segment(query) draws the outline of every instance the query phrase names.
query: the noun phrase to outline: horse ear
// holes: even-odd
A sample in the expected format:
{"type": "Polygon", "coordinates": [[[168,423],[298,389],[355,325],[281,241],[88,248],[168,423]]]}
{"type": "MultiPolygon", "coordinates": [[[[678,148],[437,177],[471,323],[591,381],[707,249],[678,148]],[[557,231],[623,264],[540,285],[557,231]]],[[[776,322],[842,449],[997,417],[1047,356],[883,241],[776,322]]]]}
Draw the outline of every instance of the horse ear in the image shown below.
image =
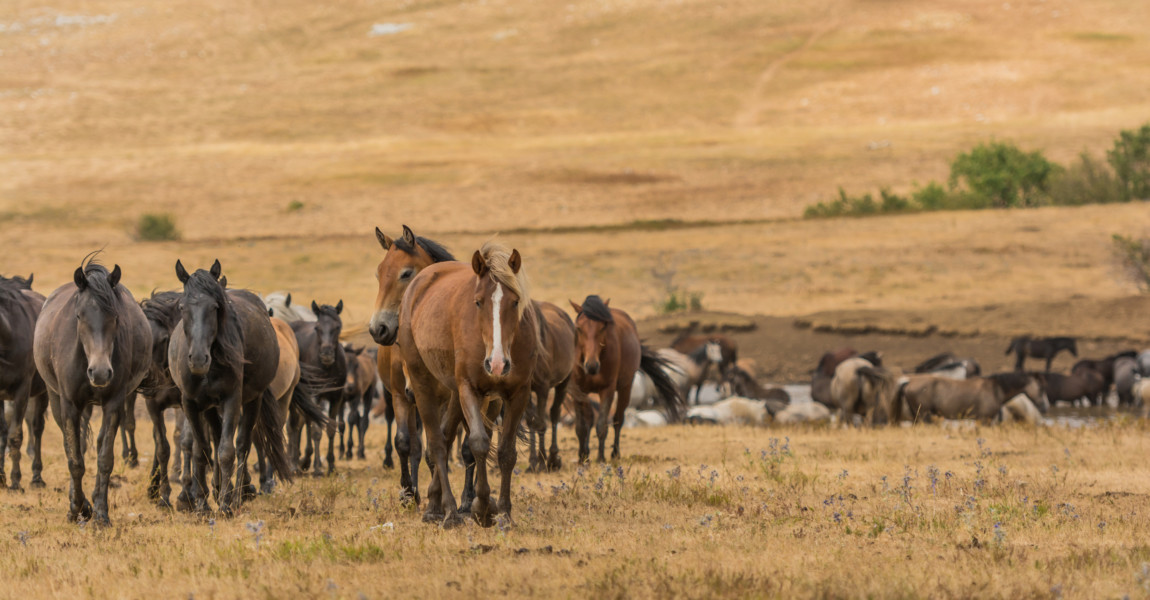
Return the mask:
{"type": "Polygon", "coordinates": [[[521,257],[517,249],[513,249],[513,250],[508,260],[508,264],[511,269],[513,273],[518,274],[521,267],[522,261],[521,257]]]}
{"type": "Polygon", "coordinates": [[[343,306],[343,303],[342,299],[340,299],[335,307],[337,315],[342,313],[343,306]]]}
{"type": "Polygon", "coordinates": [[[30,288],[31,288],[33,283],[34,275],[33,273],[30,273],[26,280],[29,287],[30,288]]]}
{"type": "Polygon", "coordinates": [[[472,263],[473,269],[477,276],[482,277],[487,274],[488,268],[481,254],[478,250],[473,254],[472,263]]]}
{"type": "Polygon", "coordinates": [[[569,299],[569,302],[572,307],[577,315],[581,313],[582,309],[581,305],[580,305],[569,299]]]}
{"type": "Polygon", "coordinates": [[[222,276],[221,278],[220,276],[219,282],[222,288],[227,288],[227,278],[226,276],[222,276]]]}
{"type": "Polygon", "coordinates": [[[74,282],[77,287],[82,290],[87,287],[87,281],[82,267],[78,267],[74,273],[74,282]]]}
{"type": "Polygon", "coordinates": [[[178,279],[181,283],[185,284],[190,280],[190,276],[180,260],[177,260],[175,267],[176,274],[178,279]]]}
{"type": "Polygon", "coordinates": [[[377,227],[375,229],[375,235],[378,241],[381,246],[385,251],[389,250],[392,244],[393,244],[393,240],[387,236],[377,227]]]}
{"type": "Polygon", "coordinates": [[[320,313],[319,308],[314,299],[311,304],[311,309],[313,313],[320,313]]]}
{"type": "Polygon", "coordinates": [[[291,300],[292,300],[290,292],[286,295],[284,302],[285,307],[290,307],[291,305],[291,300]]]}
{"type": "Polygon", "coordinates": [[[267,310],[269,318],[270,317],[274,317],[274,309],[269,307],[267,310]]]}
{"type": "Polygon", "coordinates": [[[610,298],[609,298],[604,301],[604,305],[605,307],[609,307],[609,304],[611,300],[610,298]]]}
{"type": "Polygon", "coordinates": [[[218,259],[216,259],[211,267],[209,272],[215,279],[219,280],[220,276],[222,272],[222,267],[218,259]]]}
{"type": "Polygon", "coordinates": [[[416,237],[412,230],[407,226],[403,224],[403,232],[402,236],[404,241],[411,246],[414,247],[416,243],[416,237]]]}
{"type": "Polygon", "coordinates": [[[114,289],[119,283],[122,275],[120,267],[116,264],[113,269],[109,276],[109,283],[114,289]]]}

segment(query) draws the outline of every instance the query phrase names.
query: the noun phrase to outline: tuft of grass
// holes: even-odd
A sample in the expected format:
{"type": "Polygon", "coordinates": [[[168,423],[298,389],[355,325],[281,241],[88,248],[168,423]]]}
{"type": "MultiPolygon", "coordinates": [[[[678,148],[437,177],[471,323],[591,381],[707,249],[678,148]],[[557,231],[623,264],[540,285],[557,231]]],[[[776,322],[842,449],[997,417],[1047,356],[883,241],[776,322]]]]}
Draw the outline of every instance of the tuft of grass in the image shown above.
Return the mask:
{"type": "Polygon", "coordinates": [[[136,225],[136,239],[143,241],[171,241],[180,239],[180,233],[176,227],[175,220],[170,214],[164,213],[159,214],[147,213],[139,218],[136,225]]]}
{"type": "Polygon", "coordinates": [[[286,211],[290,213],[297,212],[302,209],[305,205],[302,201],[296,200],[291,200],[286,207],[286,211]]]}

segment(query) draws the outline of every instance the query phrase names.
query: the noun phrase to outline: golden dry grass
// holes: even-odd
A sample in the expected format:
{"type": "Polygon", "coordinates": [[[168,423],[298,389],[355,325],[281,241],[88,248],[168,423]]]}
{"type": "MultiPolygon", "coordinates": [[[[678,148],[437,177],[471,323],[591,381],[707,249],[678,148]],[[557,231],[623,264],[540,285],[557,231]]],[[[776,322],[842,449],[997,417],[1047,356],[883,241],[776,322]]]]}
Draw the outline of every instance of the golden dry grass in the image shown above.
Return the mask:
{"type": "MultiPolygon", "coordinates": [[[[450,532],[420,522],[419,514],[399,505],[397,474],[378,469],[382,427],[371,428],[369,463],[341,463],[337,477],[300,481],[247,504],[235,518],[208,520],[159,510],[145,502],[145,470],[116,470],[121,486],[111,491],[113,527],[103,530],[66,524],[65,471],[58,432],[49,428],[46,457],[48,490],[9,495],[0,506],[2,528],[0,574],[22,598],[95,597],[446,597],[499,594],[515,596],[701,597],[1109,597],[1145,594],[1150,582],[1150,546],[1146,545],[1148,483],[1146,430],[1141,424],[1123,421],[1090,429],[1000,427],[987,429],[930,426],[880,430],[714,428],[682,426],[625,432],[622,472],[596,465],[543,476],[519,474],[513,479],[515,527],[482,529],[470,523],[450,532]]],[[[563,456],[572,458],[576,448],[570,431],[561,430],[563,456]]]]}

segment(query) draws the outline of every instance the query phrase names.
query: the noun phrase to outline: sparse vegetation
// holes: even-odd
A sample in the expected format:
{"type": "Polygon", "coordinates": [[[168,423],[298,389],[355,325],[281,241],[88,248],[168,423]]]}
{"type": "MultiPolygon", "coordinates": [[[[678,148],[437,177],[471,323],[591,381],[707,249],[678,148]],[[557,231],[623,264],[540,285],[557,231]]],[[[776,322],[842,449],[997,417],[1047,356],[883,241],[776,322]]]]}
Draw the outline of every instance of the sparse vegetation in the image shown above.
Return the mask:
{"type": "Polygon", "coordinates": [[[288,204],[286,210],[290,213],[299,211],[304,208],[305,204],[299,200],[291,200],[288,204]]]}
{"type": "Polygon", "coordinates": [[[141,216],[137,222],[136,229],[136,238],[142,241],[170,241],[180,239],[180,234],[176,227],[174,218],[168,213],[156,214],[147,213],[141,216]]]}
{"type": "Polygon", "coordinates": [[[978,145],[969,152],[960,154],[953,160],[948,182],[952,191],[957,190],[962,183],[972,195],[990,202],[990,206],[997,208],[1031,207],[1041,205],[1051,175],[1059,171],[1060,167],[1046,159],[1040,151],[1024,152],[1012,144],[1000,142],[992,142],[978,145]]]}
{"type": "MultiPolygon", "coordinates": [[[[651,273],[654,278],[662,284],[664,295],[656,304],[656,311],[659,315],[685,311],[699,311],[703,309],[702,301],[703,293],[686,289],[673,282],[677,272],[677,268],[664,266],[652,268],[651,273]]],[[[660,257],[660,263],[665,265],[665,257],[660,257]]]]}
{"type": "Polygon", "coordinates": [[[1150,238],[1136,239],[1132,237],[1115,234],[1112,238],[1115,256],[1124,274],[1131,281],[1143,292],[1150,292],[1150,238]]]}
{"type": "Polygon", "coordinates": [[[1108,160],[1123,191],[1125,199],[1150,199],[1150,122],[1135,130],[1123,130],[1107,155],[1108,160]]]}

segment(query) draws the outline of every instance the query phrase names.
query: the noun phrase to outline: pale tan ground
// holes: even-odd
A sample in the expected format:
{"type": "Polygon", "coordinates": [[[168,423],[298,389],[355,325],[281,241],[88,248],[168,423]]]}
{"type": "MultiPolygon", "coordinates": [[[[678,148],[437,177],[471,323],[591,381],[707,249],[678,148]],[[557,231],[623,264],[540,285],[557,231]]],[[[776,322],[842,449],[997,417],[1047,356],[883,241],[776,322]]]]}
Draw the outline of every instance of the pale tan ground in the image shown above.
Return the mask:
{"type": "MultiPolygon", "coordinates": [[[[0,18],[0,274],[34,274],[41,292],[67,281],[84,255],[101,247],[136,295],[176,286],[172,265],[206,266],[219,257],[233,286],[294,290],[297,301],[345,299],[352,324],[366,321],[374,295],[375,225],[396,236],[404,222],[466,257],[494,232],[522,251],[538,297],[557,302],[597,292],[642,318],[667,292],[652,271],[674,271],[674,284],[702,294],[707,309],[791,318],[840,332],[793,338],[789,319],[762,320],[788,330],[785,345],[761,330],[751,350],[767,373],[794,380],[831,345],[890,344],[901,365],[948,344],[1002,361],[1001,339],[1020,332],[1091,336],[1090,353],[1149,341],[1140,300],[1112,267],[1110,235],[1150,233],[1145,204],[819,221],[797,220],[808,204],[887,185],[900,194],[945,175],[953,155],[987,139],[1009,140],[1067,163],[1085,148],[1099,158],[1120,129],[1139,127],[1150,113],[1150,5],[1113,0],[840,2],[598,0],[591,2],[304,2],[65,0],[51,4],[9,0],[0,18]],[[181,242],[143,243],[132,239],[133,225],[143,212],[170,213],[184,235],[181,242]],[[920,334],[932,326],[953,338],[843,337],[853,328],[920,334]],[[412,24],[397,35],[368,37],[374,24],[412,24]],[[653,228],[642,221],[681,220],[687,228],[653,228]]],[[[675,428],[625,434],[625,484],[608,479],[602,498],[595,493],[596,467],[574,483],[572,434],[561,433],[568,467],[556,476],[517,476],[515,530],[436,531],[399,507],[395,474],[341,464],[348,479],[301,482],[214,526],[144,504],[144,470],[126,472],[113,495],[113,530],[99,532],[64,524],[63,462],[57,429],[47,428],[48,491],[6,496],[0,504],[0,576],[19,597],[287,597],[515,595],[1106,597],[1147,593],[1145,432],[1141,423],[1085,431],[1001,429],[961,432],[929,427],[871,432],[675,428]],[[795,454],[775,470],[757,458],[771,438],[789,435],[795,454]],[[928,492],[931,464],[953,476],[928,492]],[[896,493],[907,465],[912,469],[909,501],[896,493]],[[976,461],[984,467],[985,491],[974,492],[976,461]],[[266,522],[258,548],[246,522],[266,522]],[[994,454],[980,456],[979,435],[994,454]]],[[[141,423],[141,448],[152,448],[141,423]]]]}

